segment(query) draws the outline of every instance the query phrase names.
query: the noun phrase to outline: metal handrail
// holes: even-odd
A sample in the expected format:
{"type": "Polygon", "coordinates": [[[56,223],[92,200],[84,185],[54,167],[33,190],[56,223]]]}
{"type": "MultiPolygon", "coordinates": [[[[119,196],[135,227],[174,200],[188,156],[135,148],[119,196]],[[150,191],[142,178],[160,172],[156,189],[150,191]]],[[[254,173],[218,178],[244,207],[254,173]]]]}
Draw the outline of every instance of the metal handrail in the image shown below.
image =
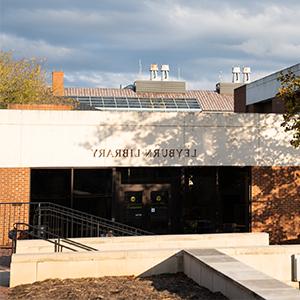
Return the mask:
{"type": "MultiPolygon", "coordinates": [[[[66,213],[66,212],[51,208],[52,209],[45,209],[46,214],[42,213],[42,216],[52,216],[51,212],[57,215],[55,216],[59,216],[56,214],[60,214],[60,219],[63,221],[68,221],[67,217],[71,218],[72,219],[72,223],[75,224],[80,225],[82,221],[83,222],[86,222],[85,226],[88,227],[94,226],[101,226],[101,231],[106,233],[107,232],[112,231],[116,236],[116,234],[127,235],[138,235],[134,233],[125,229],[121,229],[115,226],[105,224],[97,222],[97,220],[90,219],[83,217],[79,217],[77,216],[79,215],[66,213]]],[[[41,212],[45,211],[41,208],[41,212]]],[[[99,231],[100,231],[100,227],[99,227],[99,231]]]]}
{"type": "Polygon", "coordinates": [[[110,222],[103,222],[103,217],[99,220],[97,216],[89,215],[81,215],[76,212],[76,210],[71,211],[61,210],[63,209],[58,209],[55,207],[42,207],[40,212],[45,211],[43,210],[55,213],[60,213],[61,215],[65,215],[71,218],[74,218],[72,222],[76,222],[76,218],[83,222],[87,222],[91,225],[96,225],[94,226],[100,225],[106,229],[108,231],[110,230],[115,232],[115,233],[119,232],[123,235],[150,235],[151,233],[143,230],[132,227],[119,223],[108,220],[110,222]]]}
{"type": "MultiPolygon", "coordinates": [[[[12,212],[7,214],[9,216],[19,215],[19,218],[12,217],[13,222],[19,221],[20,222],[29,223],[33,226],[42,227],[53,234],[57,234],[60,238],[81,237],[110,236],[128,236],[151,235],[152,233],[147,231],[107,219],[93,215],[70,208],[61,205],[48,202],[0,202],[0,205],[7,205],[12,212]],[[26,211],[30,212],[30,221],[26,215],[26,211]],[[29,209],[27,209],[27,204],[29,209]]],[[[9,227],[11,223],[11,216],[5,221],[9,227]]]]}
{"type": "Polygon", "coordinates": [[[89,220],[92,218],[100,222],[101,223],[105,223],[110,225],[110,226],[115,228],[118,227],[122,230],[128,231],[128,233],[135,233],[135,235],[151,235],[154,233],[137,228],[118,222],[114,221],[90,214],[80,211],[67,207],[50,202],[39,202],[36,204],[40,204],[43,206],[48,205],[52,208],[55,207],[60,209],[66,211],[66,210],[73,213],[77,215],[81,215],[83,219],[85,217],[84,216],[89,220]]]}
{"type": "Polygon", "coordinates": [[[16,253],[16,245],[18,238],[18,232],[24,233],[24,231],[30,236],[35,238],[42,239],[50,243],[54,244],[54,248],[55,252],[61,252],[62,249],[65,248],[72,251],[77,252],[78,250],[62,244],[63,243],[88,251],[98,251],[98,249],[94,248],[78,242],[65,238],[60,237],[60,236],[53,233],[45,230],[37,226],[34,226],[26,223],[20,222],[16,223],[14,223],[13,230],[13,236],[11,236],[13,241],[13,253],[16,253]],[[27,229],[35,230],[39,233],[35,235],[34,231],[25,230],[23,229],[19,229],[20,226],[24,226],[29,228],[27,229]],[[45,237],[45,234],[47,234],[48,238],[45,237]],[[50,235],[50,240],[49,238],[50,235]]]}

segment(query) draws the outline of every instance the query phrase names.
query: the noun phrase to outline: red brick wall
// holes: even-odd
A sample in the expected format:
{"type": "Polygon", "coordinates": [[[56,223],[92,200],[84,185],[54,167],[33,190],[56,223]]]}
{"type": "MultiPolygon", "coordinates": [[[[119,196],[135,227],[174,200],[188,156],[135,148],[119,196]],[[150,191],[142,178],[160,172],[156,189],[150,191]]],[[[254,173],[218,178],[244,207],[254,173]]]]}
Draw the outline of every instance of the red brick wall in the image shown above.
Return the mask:
{"type": "Polygon", "coordinates": [[[300,167],[252,167],[252,231],[267,232],[270,234],[270,239],[271,243],[279,243],[286,242],[290,243],[298,241],[299,243],[298,235],[300,235],[300,167]]]}
{"type": "Polygon", "coordinates": [[[283,100],[278,98],[274,98],[273,100],[272,98],[272,112],[275,113],[284,113],[285,111],[285,107],[284,102],[283,100]]]}
{"type": "Polygon", "coordinates": [[[72,105],[54,104],[17,104],[11,103],[13,104],[8,104],[7,108],[10,109],[31,110],[73,110],[73,106],[72,105]]]}
{"type": "Polygon", "coordinates": [[[55,96],[64,96],[64,72],[60,71],[55,71],[53,72],[52,73],[52,91],[55,96]]]}
{"type": "Polygon", "coordinates": [[[244,85],[238,88],[234,89],[234,112],[246,113],[246,85],[244,85]]]}
{"type": "MultiPolygon", "coordinates": [[[[30,168],[0,168],[0,203],[6,202],[30,202],[30,168]]],[[[0,246],[5,246],[9,244],[8,233],[9,230],[12,229],[14,223],[18,221],[21,222],[28,222],[29,212],[28,205],[6,204],[0,204],[0,246]]]]}

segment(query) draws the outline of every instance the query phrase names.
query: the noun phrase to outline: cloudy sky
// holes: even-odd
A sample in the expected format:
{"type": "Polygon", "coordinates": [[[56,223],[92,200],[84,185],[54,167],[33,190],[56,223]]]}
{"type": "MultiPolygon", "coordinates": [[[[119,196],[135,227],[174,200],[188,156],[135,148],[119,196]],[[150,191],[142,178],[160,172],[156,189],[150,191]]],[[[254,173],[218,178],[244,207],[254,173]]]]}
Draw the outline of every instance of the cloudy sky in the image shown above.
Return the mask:
{"type": "Polygon", "coordinates": [[[0,45],[2,50],[14,50],[16,57],[38,57],[47,59],[47,70],[61,70],[65,72],[66,86],[84,86],[117,87],[131,83],[139,76],[139,60],[142,66],[142,76],[148,79],[148,71],[150,63],[169,64],[172,77],[177,78],[179,68],[181,79],[187,80],[189,89],[213,89],[220,76],[223,81],[231,80],[231,69],[232,65],[252,66],[252,78],[257,78],[283,68],[300,62],[300,0],[264,0],[130,0],[0,0],[0,45]]]}

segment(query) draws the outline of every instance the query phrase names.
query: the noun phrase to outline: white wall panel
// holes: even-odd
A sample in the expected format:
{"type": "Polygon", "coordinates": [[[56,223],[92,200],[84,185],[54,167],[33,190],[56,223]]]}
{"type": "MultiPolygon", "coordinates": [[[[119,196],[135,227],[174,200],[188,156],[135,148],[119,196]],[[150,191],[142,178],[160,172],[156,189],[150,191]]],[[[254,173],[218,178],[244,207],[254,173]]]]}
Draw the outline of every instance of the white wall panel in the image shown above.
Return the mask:
{"type": "MultiPolygon", "coordinates": [[[[278,80],[281,71],[280,71],[278,72],[277,72],[262,78],[251,83],[246,85],[246,105],[248,105],[258,103],[264,100],[266,100],[275,97],[280,87],[280,83],[278,80]]],[[[289,68],[282,70],[285,74],[286,72],[290,71],[295,74],[295,75],[300,76],[300,64],[297,64],[289,68]]]]}
{"type": "Polygon", "coordinates": [[[240,114],[226,113],[171,113],[149,112],[65,111],[36,111],[0,110],[0,134],[1,138],[0,157],[0,167],[91,167],[114,166],[177,166],[200,165],[238,165],[242,166],[267,165],[300,165],[300,152],[289,145],[289,137],[280,126],[283,117],[279,115],[240,114]]]}

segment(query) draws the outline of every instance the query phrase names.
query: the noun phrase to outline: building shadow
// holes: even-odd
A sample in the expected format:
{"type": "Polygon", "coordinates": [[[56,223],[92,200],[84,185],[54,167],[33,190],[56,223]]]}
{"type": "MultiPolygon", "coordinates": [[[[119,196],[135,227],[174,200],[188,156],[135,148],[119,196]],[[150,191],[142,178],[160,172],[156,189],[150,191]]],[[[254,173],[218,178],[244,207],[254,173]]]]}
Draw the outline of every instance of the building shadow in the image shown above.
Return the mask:
{"type": "Polygon", "coordinates": [[[182,250],[177,253],[164,260],[151,268],[147,270],[138,276],[143,281],[151,282],[151,286],[156,290],[160,292],[166,291],[180,297],[180,299],[208,299],[223,300],[228,299],[219,292],[213,292],[204,287],[200,286],[191,279],[187,277],[184,273],[183,260],[183,252],[182,250]]]}
{"type": "MultiPolygon", "coordinates": [[[[10,274],[10,270],[11,256],[9,255],[5,255],[1,256],[0,257],[0,287],[9,287],[10,274]]],[[[0,254],[1,255],[1,252],[0,254]]]]}

